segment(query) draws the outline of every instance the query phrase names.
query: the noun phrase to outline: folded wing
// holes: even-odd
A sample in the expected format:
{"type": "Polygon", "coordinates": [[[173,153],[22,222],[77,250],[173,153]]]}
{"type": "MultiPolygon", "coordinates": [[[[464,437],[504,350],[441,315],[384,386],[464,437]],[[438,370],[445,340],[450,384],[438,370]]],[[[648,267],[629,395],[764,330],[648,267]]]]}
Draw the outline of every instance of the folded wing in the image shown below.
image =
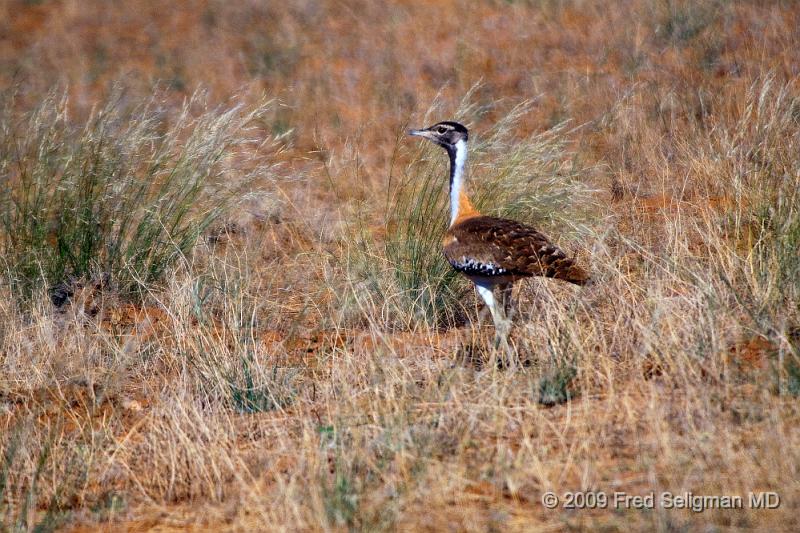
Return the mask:
{"type": "Polygon", "coordinates": [[[585,284],[589,279],[589,275],[543,234],[531,227],[511,220],[485,216],[476,216],[458,222],[448,230],[444,244],[444,253],[453,268],[469,276],[500,277],[512,277],[545,276],[570,282],[579,285],[585,284]]]}

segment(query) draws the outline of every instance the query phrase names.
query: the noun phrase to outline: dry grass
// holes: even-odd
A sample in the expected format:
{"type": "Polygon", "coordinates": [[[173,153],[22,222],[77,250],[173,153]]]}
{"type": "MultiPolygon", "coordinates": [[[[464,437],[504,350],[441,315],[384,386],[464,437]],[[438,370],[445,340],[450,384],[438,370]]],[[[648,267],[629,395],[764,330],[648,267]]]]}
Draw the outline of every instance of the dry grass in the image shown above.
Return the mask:
{"type": "MultiPolygon", "coordinates": [[[[693,530],[699,527],[797,531],[800,487],[800,155],[800,9],[791,2],[666,1],[402,2],[388,8],[373,2],[90,2],[11,0],[0,5],[0,82],[17,95],[7,108],[2,161],[9,192],[18,192],[19,161],[42,161],[44,130],[25,136],[24,118],[60,85],[67,95],[60,116],[63,147],[93,138],[92,119],[121,83],[125,110],[152,102],[160,112],[148,135],[111,137],[145,155],[169,131],[176,154],[203,131],[223,131],[233,150],[220,160],[197,144],[180,163],[188,176],[214,161],[213,176],[249,192],[156,280],[140,280],[135,301],[106,283],[75,282],[67,304],[55,308],[42,284],[22,299],[18,270],[3,273],[0,293],[0,531],[105,530],[693,530]],[[443,224],[444,157],[402,137],[404,129],[457,115],[473,127],[472,187],[485,209],[534,221],[585,259],[598,283],[583,290],[540,279],[522,284],[513,343],[528,365],[515,373],[486,367],[484,347],[492,331],[477,324],[478,305],[469,287],[449,278],[435,243],[443,224]],[[783,500],[776,510],[546,510],[539,501],[545,491],[739,494],[776,490],[783,500]],[[207,90],[208,106],[183,104],[198,88],[207,90]],[[234,96],[244,111],[226,115],[234,96]],[[259,108],[266,92],[275,105],[259,108]]],[[[131,181],[142,176],[146,156],[122,167],[131,181]]],[[[67,151],[54,167],[82,174],[67,151]]]]}

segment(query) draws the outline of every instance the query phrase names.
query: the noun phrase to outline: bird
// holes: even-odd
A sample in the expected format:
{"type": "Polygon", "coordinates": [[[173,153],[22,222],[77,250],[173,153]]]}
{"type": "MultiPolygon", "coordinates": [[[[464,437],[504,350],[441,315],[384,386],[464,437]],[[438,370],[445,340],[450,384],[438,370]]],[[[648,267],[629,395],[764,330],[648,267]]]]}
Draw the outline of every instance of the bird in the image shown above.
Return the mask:
{"type": "Polygon", "coordinates": [[[449,224],[442,241],[444,255],[452,268],[469,279],[490,311],[495,329],[495,351],[501,349],[509,364],[513,364],[508,338],[512,322],[510,314],[511,296],[514,283],[521,279],[536,276],[550,277],[577,285],[586,285],[590,280],[590,275],[544,234],[531,226],[513,220],[481,214],[471,202],[465,190],[465,169],[468,152],[469,131],[465,126],[455,121],[443,121],[423,129],[410,129],[407,134],[428,139],[445,150],[449,157],[449,193],[450,213],[449,224]]]}

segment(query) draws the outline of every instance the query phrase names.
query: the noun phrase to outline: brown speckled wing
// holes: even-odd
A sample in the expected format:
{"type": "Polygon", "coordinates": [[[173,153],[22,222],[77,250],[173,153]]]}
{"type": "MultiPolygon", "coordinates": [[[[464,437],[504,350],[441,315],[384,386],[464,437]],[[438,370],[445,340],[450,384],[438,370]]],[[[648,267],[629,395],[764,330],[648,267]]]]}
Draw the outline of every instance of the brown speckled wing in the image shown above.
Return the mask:
{"type": "Polygon", "coordinates": [[[514,277],[545,276],[563,280],[580,285],[585,284],[589,278],[588,273],[581,268],[558,247],[550,242],[547,237],[533,228],[511,220],[485,216],[477,216],[458,222],[448,230],[444,243],[444,253],[453,268],[467,275],[488,276],[510,276],[514,277]]]}

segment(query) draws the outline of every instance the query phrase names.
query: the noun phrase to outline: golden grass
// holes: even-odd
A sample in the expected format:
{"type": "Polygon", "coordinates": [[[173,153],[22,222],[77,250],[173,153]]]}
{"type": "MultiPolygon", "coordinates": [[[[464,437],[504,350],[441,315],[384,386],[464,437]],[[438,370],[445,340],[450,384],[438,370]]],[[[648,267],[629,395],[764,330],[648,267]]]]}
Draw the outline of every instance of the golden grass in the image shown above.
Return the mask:
{"type": "MultiPolygon", "coordinates": [[[[693,530],[699,527],[770,530],[797,530],[800,458],[800,257],[800,95],[798,58],[800,11],[792,2],[661,1],[401,2],[389,7],[362,1],[303,3],[31,1],[13,0],[0,5],[0,83],[18,88],[17,107],[30,110],[57,83],[67,87],[70,120],[80,124],[121,80],[131,102],[147,101],[158,84],[166,122],[175,121],[183,100],[198,87],[207,89],[211,105],[262,101],[264,91],[280,101],[260,115],[261,136],[279,136],[285,147],[267,156],[273,172],[158,285],[145,287],[144,303],[133,303],[92,284],[76,289],[69,305],[54,309],[44,291],[29,304],[20,303],[3,279],[0,303],[0,530],[334,530],[693,530]],[[528,365],[515,373],[488,367],[482,359],[491,330],[477,323],[478,304],[470,291],[437,327],[398,312],[393,303],[402,295],[383,245],[393,234],[392,215],[384,212],[391,183],[422,168],[445,181],[445,162],[401,137],[407,126],[456,116],[460,109],[478,141],[526,100],[531,108],[507,123],[504,141],[474,158],[474,178],[514,169],[513,179],[570,177],[582,193],[559,203],[503,197],[503,202],[527,203],[560,244],[583,254],[598,283],[582,290],[539,279],[522,284],[512,341],[528,365]],[[546,510],[540,500],[546,490],[717,495],[776,490],[783,500],[777,510],[546,510]],[[553,161],[528,161],[514,149],[540,138],[553,161]],[[359,275],[365,262],[373,262],[377,287],[359,275]],[[542,396],[546,388],[571,394],[552,402],[542,396]],[[477,82],[472,108],[458,107],[477,82]]],[[[252,170],[237,161],[225,161],[234,179],[252,170]]]]}

